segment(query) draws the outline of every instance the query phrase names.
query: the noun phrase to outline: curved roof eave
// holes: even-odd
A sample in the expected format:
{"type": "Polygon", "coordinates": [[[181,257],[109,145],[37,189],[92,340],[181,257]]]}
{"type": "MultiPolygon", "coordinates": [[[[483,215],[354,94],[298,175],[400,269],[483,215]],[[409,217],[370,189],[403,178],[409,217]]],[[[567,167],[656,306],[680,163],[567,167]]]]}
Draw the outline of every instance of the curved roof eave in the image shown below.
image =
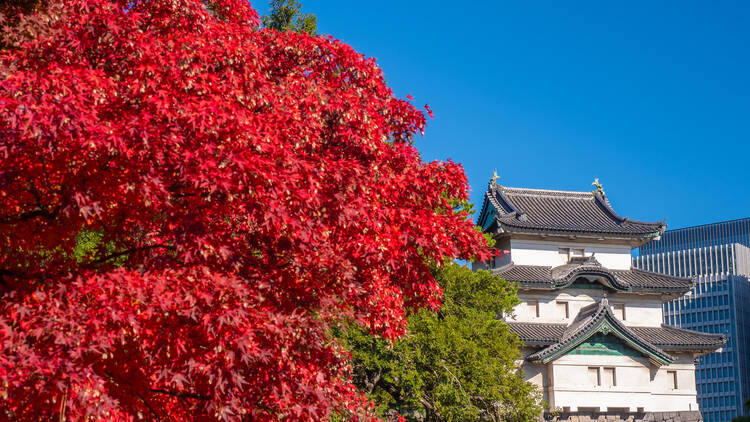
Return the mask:
{"type": "Polygon", "coordinates": [[[591,192],[563,191],[503,187],[492,180],[488,185],[477,222],[486,232],[492,229],[499,232],[560,236],[576,236],[598,238],[602,237],[627,240],[637,239],[642,240],[649,240],[662,234],[666,228],[665,222],[644,222],[622,217],[614,211],[604,193],[599,191],[591,192]],[[582,213],[589,213],[598,217],[583,224],[581,219],[582,213]],[[520,208],[513,198],[520,200],[524,198],[520,208]]]}
{"type": "Polygon", "coordinates": [[[568,264],[555,267],[525,265],[517,266],[512,263],[492,271],[497,275],[509,281],[519,283],[520,287],[529,289],[554,290],[569,288],[578,278],[589,276],[597,278],[595,281],[612,290],[629,293],[654,294],[683,294],[691,290],[696,282],[691,278],[679,277],[632,268],[628,270],[612,270],[601,266],[594,257],[590,255],[577,264],[568,264]],[[521,271],[514,274],[514,270],[521,271]]]}
{"type": "Polygon", "coordinates": [[[600,238],[604,237],[612,239],[618,239],[629,240],[638,239],[649,240],[662,235],[664,230],[661,229],[656,231],[645,233],[628,233],[603,230],[599,231],[593,230],[582,230],[558,228],[546,228],[542,230],[536,228],[510,224],[506,221],[496,215],[495,219],[498,226],[502,228],[504,232],[513,233],[519,233],[543,236],[574,236],[581,237],[600,238]]]}
{"type": "MultiPolygon", "coordinates": [[[[640,326],[628,327],[637,335],[664,351],[683,352],[690,352],[702,354],[710,353],[723,346],[727,340],[723,334],[710,334],[662,324],[657,327],[646,327],[640,326]]],[[[532,347],[544,348],[559,342],[568,328],[569,324],[559,323],[543,323],[507,321],[512,331],[517,334],[526,345],[532,347]]]]}

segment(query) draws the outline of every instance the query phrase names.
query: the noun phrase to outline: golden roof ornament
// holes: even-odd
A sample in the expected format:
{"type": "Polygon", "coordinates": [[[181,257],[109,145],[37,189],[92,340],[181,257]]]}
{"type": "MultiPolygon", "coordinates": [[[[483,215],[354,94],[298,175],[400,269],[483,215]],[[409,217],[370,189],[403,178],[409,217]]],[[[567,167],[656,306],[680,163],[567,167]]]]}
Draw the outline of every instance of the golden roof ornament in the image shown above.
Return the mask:
{"type": "Polygon", "coordinates": [[[603,196],[604,194],[603,188],[601,183],[600,183],[598,178],[595,178],[594,182],[591,184],[596,187],[595,188],[594,194],[598,194],[603,196]]]}
{"type": "Polygon", "coordinates": [[[492,175],[490,183],[492,187],[497,187],[498,185],[497,181],[498,181],[500,177],[499,176],[496,170],[493,171],[493,177],[492,175]]]}

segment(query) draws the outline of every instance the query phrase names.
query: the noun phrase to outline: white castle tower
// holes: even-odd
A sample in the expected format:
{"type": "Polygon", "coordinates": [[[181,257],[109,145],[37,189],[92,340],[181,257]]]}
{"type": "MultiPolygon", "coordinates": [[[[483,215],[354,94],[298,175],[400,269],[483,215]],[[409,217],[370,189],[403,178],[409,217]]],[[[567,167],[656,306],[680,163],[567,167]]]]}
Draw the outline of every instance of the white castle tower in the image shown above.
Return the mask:
{"type": "Polygon", "coordinates": [[[518,284],[518,295],[522,302],[506,320],[524,342],[522,366],[528,380],[538,385],[551,409],[556,409],[562,421],[614,415],[611,419],[692,421],[701,419],[696,399],[695,358],[719,349],[725,342],[723,335],[710,335],[662,324],[662,304],[687,292],[694,286],[691,279],[649,272],[631,267],[631,250],[661,235],[666,227],[664,222],[648,223],[621,217],[613,210],[598,182],[593,192],[575,192],[503,187],[495,183],[495,176],[486,191],[478,222],[484,232],[494,235],[497,248],[511,253],[488,263],[474,265],[518,284]]]}

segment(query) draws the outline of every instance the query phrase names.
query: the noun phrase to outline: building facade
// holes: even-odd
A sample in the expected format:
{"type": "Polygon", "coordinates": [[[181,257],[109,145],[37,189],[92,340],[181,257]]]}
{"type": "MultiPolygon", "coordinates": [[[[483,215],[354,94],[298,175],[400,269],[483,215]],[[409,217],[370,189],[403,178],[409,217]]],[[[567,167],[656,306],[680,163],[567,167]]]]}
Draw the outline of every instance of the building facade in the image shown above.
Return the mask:
{"type": "Polygon", "coordinates": [[[730,421],[733,417],[749,413],[743,402],[750,397],[750,281],[750,218],[666,231],[659,240],[654,240],[640,247],[633,261],[634,266],[646,270],[683,277],[695,277],[696,285],[688,294],[664,304],[664,323],[706,333],[723,334],[727,337],[727,343],[720,351],[701,357],[696,367],[696,383],[699,405],[706,422],[719,422],[730,421]]]}
{"type": "Polygon", "coordinates": [[[629,220],[615,213],[600,186],[593,192],[574,192],[502,187],[493,180],[486,191],[478,222],[484,232],[492,234],[498,249],[511,251],[506,256],[475,265],[518,284],[521,302],[505,320],[524,342],[522,367],[527,379],[538,386],[545,400],[562,420],[609,415],[635,420],[699,420],[695,378],[695,359],[724,345],[723,335],[696,332],[663,324],[663,303],[681,296],[692,289],[694,283],[688,278],[656,273],[632,267],[631,250],[663,234],[666,225],[629,220]]]}

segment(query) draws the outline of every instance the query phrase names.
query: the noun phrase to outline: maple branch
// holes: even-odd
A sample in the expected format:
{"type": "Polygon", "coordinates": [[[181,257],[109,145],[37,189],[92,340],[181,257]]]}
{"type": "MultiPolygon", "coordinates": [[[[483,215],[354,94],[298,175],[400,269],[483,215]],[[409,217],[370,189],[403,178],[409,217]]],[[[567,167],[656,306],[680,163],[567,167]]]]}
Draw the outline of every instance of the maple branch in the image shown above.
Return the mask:
{"type": "Polygon", "coordinates": [[[0,286],[7,286],[9,283],[9,279],[12,277],[21,277],[25,275],[25,274],[3,268],[0,268],[0,286]]]}
{"type": "Polygon", "coordinates": [[[190,398],[202,400],[208,400],[211,398],[208,396],[202,395],[194,393],[179,392],[175,392],[161,389],[156,389],[152,388],[150,391],[157,393],[165,394],[181,398],[190,398]]]}
{"type": "Polygon", "coordinates": [[[67,402],[68,390],[68,385],[66,385],[64,393],[60,404],[60,407],[59,414],[60,412],[59,421],[62,422],[65,420],[65,414],[67,402]]]}
{"type": "Polygon", "coordinates": [[[377,385],[378,385],[381,378],[382,370],[378,370],[374,375],[372,380],[370,380],[366,375],[365,380],[368,394],[372,394],[373,391],[377,385]]]}
{"type": "Polygon", "coordinates": [[[380,378],[375,384],[383,389],[397,401],[401,401],[401,393],[399,388],[394,384],[385,380],[385,379],[380,378]]]}
{"type": "MultiPolygon", "coordinates": [[[[401,401],[402,397],[400,389],[396,385],[385,380],[381,378],[375,383],[383,389],[397,401],[401,401]]],[[[429,400],[424,397],[419,397],[419,401],[425,408],[427,412],[431,412],[437,414],[435,410],[434,406],[429,400]]]]}
{"type": "Polygon", "coordinates": [[[182,397],[178,399],[180,399],[180,403],[182,407],[186,414],[189,414],[190,410],[190,403],[186,398],[182,397]]]}
{"type": "Polygon", "coordinates": [[[182,183],[174,183],[167,187],[167,191],[169,191],[175,199],[179,199],[187,197],[198,196],[200,195],[205,197],[206,193],[194,192],[183,192],[182,190],[189,185],[182,183]]]}
{"type": "MultiPolygon", "coordinates": [[[[160,421],[162,419],[159,415],[146,399],[137,391],[133,389],[133,394],[141,401],[155,418],[160,421]]],[[[130,380],[124,379],[121,377],[116,377],[112,372],[104,370],[104,372],[109,378],[112,383],[116,385],[120,382],[124,383],[131,387],[134,385],[130,380]]]]}
{"type": "Polygon", "coordinates": [[[118,252],[113,253],[98,259],[92,261],[85,265],[89,266],[97,264],[126,255],[137,252],[156,249],[164,249],[172,251],[176,251],[176,248],[172,246],[160,244],[151,245],[133,248],[118,252]]]}
{"type": "Polygon", "coordinates": [[[141,401],[149,410],[154,417],[156,417],[156,420],[161,420],[160,416],[159,416],[153,408],[141,395],[136,393],[137,396],[141,401]]]}
{"type": "Polygon", "coordinates": [[[43,217],[51,219],[55,217],[60,210],[60,206],[55,207],[52,211],[45,208],[38,206],[34,210],[14,216],[7,216],[0,219],[0,224],[8,224],[14,222],[19,222],[26,221],[32,219],[36,217],[43,217]]]}

